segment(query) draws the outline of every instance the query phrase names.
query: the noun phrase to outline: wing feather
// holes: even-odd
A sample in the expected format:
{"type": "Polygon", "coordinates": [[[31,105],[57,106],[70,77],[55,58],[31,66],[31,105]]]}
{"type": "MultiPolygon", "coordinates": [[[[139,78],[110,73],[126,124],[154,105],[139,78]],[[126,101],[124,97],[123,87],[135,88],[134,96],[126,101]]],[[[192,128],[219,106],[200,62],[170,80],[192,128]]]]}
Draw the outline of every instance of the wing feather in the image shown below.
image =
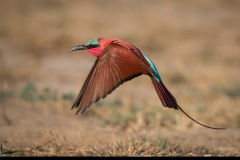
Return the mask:
{"type": "Polygon", "coordinates": [[[84,92],[90,80],[93,73],[98,62],[98,58],[94,63],[94,64],[91,69],[82,87],[76,99],[73,104],[71,109],[73,109],[74,107],[78,108],[76,107],[79,106],[79,104],[82,98],[84,92]]]}
{"type": "MultiPolygon", "coordinates": [[[[77,109],[76,115],[80,110],[82,114],[88,106],[89,107],[92,103],[96,103],[98,101],[102,98],[104,98],[119,86],[125,82],[143,74],[151,75],[151,70],[148,64],[136,55],[131,49],[120,44],[117,44],[112,42],[105,48],[101,55],[95,62],[81,89],[77,98],[73,104],[72,108],[76,107],[77,109]]],[[[135,49],[135,53],[139,51],[135,49]]],[[[136,53],[139,54],[141,53],[136,53]]]]}

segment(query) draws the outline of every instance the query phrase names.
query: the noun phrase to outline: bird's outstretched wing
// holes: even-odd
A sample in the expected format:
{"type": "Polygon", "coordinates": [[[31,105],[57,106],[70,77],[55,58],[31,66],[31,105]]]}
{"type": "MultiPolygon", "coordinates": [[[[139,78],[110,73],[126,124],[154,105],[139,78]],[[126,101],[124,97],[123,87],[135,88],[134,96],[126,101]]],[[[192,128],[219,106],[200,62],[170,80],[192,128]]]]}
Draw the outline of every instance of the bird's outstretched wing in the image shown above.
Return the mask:
{"type": "Polygon", "coordinates": [[[119,86],[125,82],[143,74],[147,74],[147,75],[151,74],[151,70],[149,66],[139,56],[139,51],[135,48],[132,49],[128,46],[123,46],[117,42],[113,41],[104,49],[100,57],[98,57],[90,71],[74,103],[73,102],[72,110],[75,106],[77,108],[76,115],[80,110],[82,114],[88,106],[89,107],[92,103],[96,102],[102,98],[104,98],[119,86]]]}
{"type": "Polygon", "coordinates": [[[170,92],[167,89],[162,82],[157,82],[149,65],[147,61],[142,54],[136,47],[132,46],[128,43],[121,45],[121,42],[117,41],[113,41],[104,49],[101,55],[97,59],[91,69],[74,103],[73,102],[72,110],[75,106],[77,108],[76,115],[80,110],[82,114],[88,106],[89,107],[92,103],[96,102],[102,98],[104,98],[119,86],[125,82],[143,74],[150,75],[152,82],[159,97],[162,102],[163,106],[167,107],[181,110],[184,114],[192,120],[201,125],[208,128],[215,129],[226,129],[222,128],[211,127],[204,125],[200,123],[188,115],[177,103],[177,102],[170,92]]]}

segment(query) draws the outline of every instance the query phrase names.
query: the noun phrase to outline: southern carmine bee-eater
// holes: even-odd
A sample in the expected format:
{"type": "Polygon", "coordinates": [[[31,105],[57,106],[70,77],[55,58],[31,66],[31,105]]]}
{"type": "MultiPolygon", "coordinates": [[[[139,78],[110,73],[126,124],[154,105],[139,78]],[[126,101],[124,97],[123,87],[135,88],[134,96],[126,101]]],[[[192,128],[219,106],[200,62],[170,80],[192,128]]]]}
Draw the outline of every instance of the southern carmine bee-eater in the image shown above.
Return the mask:
{"type": "Polygon", "coordinates": [[[88,75],[75,101],[72,106],[72,110],[75,106],[77,108],[76,115],[80,110],[82,114],[93,102],[95,103],[104,98],[122,84],[127,81],[144,74],[149,76],[158,95],[164,107],[172,108],[176,110],[180,110],[188,117],[192,120],[201,125],[208,128],[215,129],[226,129],[222,128],[211,127],[204,125],[195,120],[191,117],[178,105],[176,100],[172,94],[168,90],[165,86],[155,66],[149,58],[143,52],[133,45],[128,42],[115,38],[94,38],[85,44],[76,46],[69,50],[69,52],[79,50],[85,50],[89,53],[97,58],[88,75]]]}

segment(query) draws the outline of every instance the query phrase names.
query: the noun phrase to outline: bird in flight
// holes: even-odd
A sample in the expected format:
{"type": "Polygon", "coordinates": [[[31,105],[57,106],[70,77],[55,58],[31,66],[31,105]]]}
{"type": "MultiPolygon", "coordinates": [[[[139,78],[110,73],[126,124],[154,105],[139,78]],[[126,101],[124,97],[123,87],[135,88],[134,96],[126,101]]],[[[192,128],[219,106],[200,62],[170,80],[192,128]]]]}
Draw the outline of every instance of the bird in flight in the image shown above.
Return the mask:
{"type": "Polygon", "coordinates": [[[85,50],[89,53],[97,58],[92,67],[77,97],[75,101],[72,106],[72,110],[75,106],[77,108],[76,115],[81,111],[82,114],[92,103],[95,103],[104,98],[108,95],[118,87],[125,82],[130,80],[143,74],[149,76],[158,95],[164,107],[172,108],[176,110],[180,110],[188,117],[195,122],[207,128],[214,129],[226,129],[207,126],[200,123],[191,117],[178,105],[176,100],[172,94],[168,90],[165,86],[155,66],[151,60],[143,52],[133,45],[123,40],[116,38],[95,38],[90,40],[85,44],[76,46],[69,50],[69,52],[80,50],[85,50]]]}

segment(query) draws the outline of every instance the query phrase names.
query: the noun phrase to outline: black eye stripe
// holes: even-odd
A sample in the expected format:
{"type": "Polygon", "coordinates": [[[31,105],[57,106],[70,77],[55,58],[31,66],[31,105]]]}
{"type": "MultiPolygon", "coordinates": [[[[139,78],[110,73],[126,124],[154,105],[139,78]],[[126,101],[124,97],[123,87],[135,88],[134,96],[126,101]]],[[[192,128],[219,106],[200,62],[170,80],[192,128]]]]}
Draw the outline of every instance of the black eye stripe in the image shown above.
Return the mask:
{"type": "Polygon", "coordinates": [[[87,48],[88,49],[100,47],[100,45],[98,44],[90,44],[86,46],[87,48]]]}

